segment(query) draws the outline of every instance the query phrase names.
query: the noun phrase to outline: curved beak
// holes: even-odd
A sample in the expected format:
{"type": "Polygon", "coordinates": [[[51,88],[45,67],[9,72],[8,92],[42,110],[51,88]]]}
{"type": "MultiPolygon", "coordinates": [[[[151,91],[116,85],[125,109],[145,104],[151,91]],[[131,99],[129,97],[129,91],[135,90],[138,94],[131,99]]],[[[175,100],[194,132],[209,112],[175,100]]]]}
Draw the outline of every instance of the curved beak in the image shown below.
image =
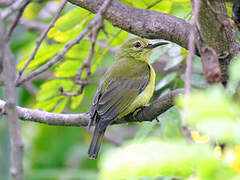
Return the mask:
{"type": "Polygon", "coordinates": [[[164,45],[169,44],[168,42],[158,42],[154,44],[149,43],[145,48],[153,48],[164,45]]]}

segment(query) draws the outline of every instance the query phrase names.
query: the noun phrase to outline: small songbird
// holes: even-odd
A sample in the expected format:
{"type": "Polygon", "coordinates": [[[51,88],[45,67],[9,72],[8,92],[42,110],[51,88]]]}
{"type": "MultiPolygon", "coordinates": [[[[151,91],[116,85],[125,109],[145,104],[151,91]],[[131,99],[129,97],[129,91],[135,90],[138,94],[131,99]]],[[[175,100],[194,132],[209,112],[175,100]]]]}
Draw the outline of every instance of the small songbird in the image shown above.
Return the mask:
{"type": "Polygon", "coordinates": [[[155,83],[155,73],[149,61],[150,56],[153,48],[163,45],[168,44],[165,42],[160,42],[153,44],[149,43],[146,39],[138,38],[132,38],[124,43],[117,52],[115,58],[116,59],[114,63],[108,70],[105,74],[101,82],[93,100],[91,109],[90,113],[91,119],[89,123],[88,128],[95,122],[95,127],[91,143],[88,152],[89,158],[96,159],[98,154],[105,131],[107,126],[137,109],[139,107],[143,105],[148,103],[153,94],[155,83]]]}

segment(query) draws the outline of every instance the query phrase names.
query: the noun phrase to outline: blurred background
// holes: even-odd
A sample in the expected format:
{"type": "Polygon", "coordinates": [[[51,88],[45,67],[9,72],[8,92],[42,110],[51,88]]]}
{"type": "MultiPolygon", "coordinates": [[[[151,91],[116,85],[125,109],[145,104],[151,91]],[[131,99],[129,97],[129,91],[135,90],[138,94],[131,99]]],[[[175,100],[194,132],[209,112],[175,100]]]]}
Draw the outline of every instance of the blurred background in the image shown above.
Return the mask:
{"type": "MultiPolygon", "coordinates": [[[[94,180],[99,178],[104,168],[104,158],[109,151],[114,153],[120,146],[124,146],[130,142],[139,142],[149,137],[154,137],[163,140],[176,141],[180,139],[186,139],[181,127],[181,118],[178,107],[173,107],[158,117],[160,123],[156,120],[149,122],[114,125],[108,128],[104,139],[98,160],[88,160],[87,151],[91,138],[91,133],[87,132],[84,127],[65,127],[51,126],[30,122],[21,122],[21,128],[24,140],[24,163],[25,179],[30,180],[39,180],[43,179],[56,180],[94,180]]],[[[89,83],[84,89],[83,93],[77,96],[72,97],[64,96],[58,90],[61,85],[65,91],[72,92],[76,92],[80,86],[74,84],[73,78],[77,73],[83,62],[87,59],[90,48],[90,41],[88,36],[66,54],[63,59],[47,71],[34,78],[34,79],[23,84],[18,90],[18,102],[20,107],[36,108],[51,112],[62,113],[79,113],[88,112],[94,95],[100,80],[106,70],[114,62],[114,54],[121,44],[127,39],[134,36],[118,28],[113,26],[108,22],[104,20],[104,27],[99,33],[92,62],[92,70],[93,74],[89,77],[89,83]]],[[[60,5],[60,1],[40,1],[32,1],[25,10],[20,23],[15,30],[10,41],[11,48],[15,57],[18,70],[21,69],[35,47],[36,41],[42,32],[55,15],[60,5]]],[[[35,58],[28,66],[25,73],[29,73],[40,66],[44,64],[60,51],[66,43],[77,37],[80,32],[85,28],[95,15],[88,11],[68,3],[56,24],[49,32],[35,58]]],[[[151,57],[151,61],[157,74],[155,91],[152,101],[172,90],[184,87],[183,79],[187,55],[187,51],[176,44],[170,43],[169,45],[155,49],[151,57]]],[[[192,9],[189,0],[120,0],[124,3],[135,7],[154,10],[170,14],[189,21],[192,17],[191,13],[192,9]]],[[[6,180],[11,179],[9,173],[9,151],[8,123],[3,115],[0,121],[0,179],[6,180]]],[[[195,57],[192,78],[192,86],[197,89],[209,88],[204,79],[200,59],[195,57]]],[[[14,16],[10,16],[5,24],[10,24],[13,20],[14,16]]],[[[149,179],[158,177],[158,174],[154,177],[143,177],[140,179],[149,179]]],[[[231,14],[231,4],[227,4],[229,12],[231,14]]],[[[117,159],[122,160],[120,154],[117,159]]],[[[0,89],[2,99],[2,89],[0,89]]]]}

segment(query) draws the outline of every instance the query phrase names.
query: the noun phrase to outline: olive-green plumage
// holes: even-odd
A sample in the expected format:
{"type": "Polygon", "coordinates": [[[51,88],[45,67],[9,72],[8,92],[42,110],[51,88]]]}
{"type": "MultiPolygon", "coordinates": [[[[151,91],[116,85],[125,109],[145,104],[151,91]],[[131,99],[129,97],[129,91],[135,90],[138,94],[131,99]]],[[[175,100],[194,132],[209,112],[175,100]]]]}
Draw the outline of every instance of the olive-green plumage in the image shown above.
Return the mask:
{"type": "Polygon", "coordinates": [[[154,90],[155,80],[155,73],[149,61],[150,54],[153,48],[168,43],[162,42],[154,44],[150,44],[147,40],[139,38],[133,38],[124,43],[120,48],[116,54],[116,60],[109,70],[105,74],[95,95],[92,105],[90,113],[91,117],[91,121],[89,123],[89,128],[95,120],[96,125],[93,136],[88,152],[90,158],[96,159],[98,154],[103,136],[107,126],[118,119],[134,111],[136,108],[149,102],[154,90]]]}

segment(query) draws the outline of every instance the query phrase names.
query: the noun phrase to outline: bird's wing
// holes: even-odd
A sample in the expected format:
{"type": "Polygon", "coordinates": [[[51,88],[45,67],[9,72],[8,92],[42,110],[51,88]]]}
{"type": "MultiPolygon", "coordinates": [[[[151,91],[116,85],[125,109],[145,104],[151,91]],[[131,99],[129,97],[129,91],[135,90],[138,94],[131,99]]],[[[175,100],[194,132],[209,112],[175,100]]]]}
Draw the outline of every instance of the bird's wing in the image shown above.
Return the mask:
{"type": "Polygon", "coordinates": [[[113,70],[111,74],[108,74],[106,78],[100,86],[96,93],[92,106],[91,110],[91,114],[99,116],[98,120],[100,124],[100,129],[102,130],[121,114],[136,98],[147,86],[150,80],[150,66],[146,63],[141,63],[129,65],[129,63],[124,63],[117,67],[117,71],[113,70]],[[117,73],[122,71],[126,73],[117,73]]]}

